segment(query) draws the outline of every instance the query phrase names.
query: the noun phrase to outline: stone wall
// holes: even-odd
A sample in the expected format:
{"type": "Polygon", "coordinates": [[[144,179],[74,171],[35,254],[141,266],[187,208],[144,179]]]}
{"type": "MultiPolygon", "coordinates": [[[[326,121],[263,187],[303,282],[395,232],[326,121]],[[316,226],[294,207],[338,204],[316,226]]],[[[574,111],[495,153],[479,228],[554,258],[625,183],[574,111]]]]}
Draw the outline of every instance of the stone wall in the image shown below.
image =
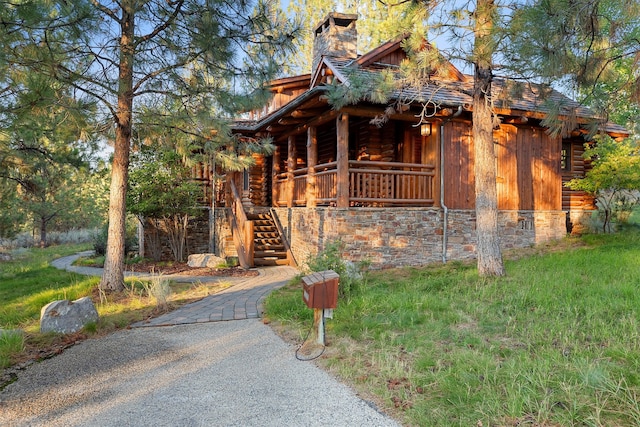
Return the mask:
{"type": "MultiPolygon", "coordinates": [[[[327,244],[340,239],[345,245],[343,257],[355,262],[366,260],[371,262],[373,268],[388,268],[398,266],[415,266],[442,261],[443,227],[443,211],[437,208],[368,208],[346,209],[332,208],[274,208],[298,263],[303,264],[307,258],[323,250],[327,244]]],[[[501,211],[499,217],[501,244],[504,249],[527,247],[550,240],[559,239],[566,235],[566,214],[561,211],[501,211]]],[[[447,260],[475,259],[475,211],[457,210],[449,212],[447,232],[447,260]]]]}
{"type": "Polygon", "coordinates": [[[234,245],[231,228],[231,208],[216,208],[215,213],[214,232],[212,238],[213,242],[213,253],[223,258],[232,257],[237,257],[237,252],[234,245]]]}
{"type": "MultiPolygon", "coordinates": [[[[202,214],[197,217],[191,218],[188,225],[187,234],[187,242],[185,252],[185,260],[191,254],[210,252],[210,242],[209,238],[210,232],[209,226],[210,222],[209,215],[209,209],[203,209],[202,214]]],[[[163,260],[173,260],[173,255],[169,243],[169,236],[161,227],[157,227],[154,221],[147,220],[144,227],[145,257],[150,258],[157,258],[163,260]]]]}

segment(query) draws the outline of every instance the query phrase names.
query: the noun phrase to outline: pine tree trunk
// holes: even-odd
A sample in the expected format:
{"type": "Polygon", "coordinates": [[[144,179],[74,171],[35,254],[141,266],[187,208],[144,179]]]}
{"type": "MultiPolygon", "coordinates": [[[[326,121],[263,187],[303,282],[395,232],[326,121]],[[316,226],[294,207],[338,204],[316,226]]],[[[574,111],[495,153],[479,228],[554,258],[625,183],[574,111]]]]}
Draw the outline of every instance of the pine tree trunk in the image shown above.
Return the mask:
{"type": "Polygon", "coordinates": [[[47,246],[47,224],[48,220],[46,219],[44,215],[40,217],[40,240],[39,245],[42,249],[43,248],[47,246]]]}
{"type": "Polygon", "coordinates": [[[133,88],[134,30],[134,10],[131,0],[123,2],[122,7],[119,75],[118,102],[116,118],[116,133],[110,190],[109,217],[109,222],[106,254],[102,279],[99,286],[101,290],[120,291],[124,290],[124,269],[126,220],[126,195],[132,124],[133,88]]]}
{"type": "Polygon", "coordinates": [[[496,177],[496,163],[493,142],[493,124],[490,100],[491,96],[493,45],[491,38],[491,30],[495,6],[493,0],[478,0],[475,21],[475,41],[474,48],[475,70],[473,106],[473,131],[475,163],[474,169],[475,175],[476,219],[478,268],[480,276],[501,276],[505,274],[499,242],[498,227],[498,215],[496,177]]]}

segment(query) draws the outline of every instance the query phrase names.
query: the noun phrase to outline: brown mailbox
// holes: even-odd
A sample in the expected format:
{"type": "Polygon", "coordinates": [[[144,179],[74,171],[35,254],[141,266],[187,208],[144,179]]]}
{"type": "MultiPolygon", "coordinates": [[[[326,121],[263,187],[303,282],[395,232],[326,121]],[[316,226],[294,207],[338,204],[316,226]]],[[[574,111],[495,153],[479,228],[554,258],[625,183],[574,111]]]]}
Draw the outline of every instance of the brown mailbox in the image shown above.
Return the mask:
{"type": "Polygon", "coordinates": [[[334,270],[327,270],[320,272],[316,272],[303,277],[303,300],[309,308],[326,309],[332,309],[337,307],[339,276],[334,270]]]}

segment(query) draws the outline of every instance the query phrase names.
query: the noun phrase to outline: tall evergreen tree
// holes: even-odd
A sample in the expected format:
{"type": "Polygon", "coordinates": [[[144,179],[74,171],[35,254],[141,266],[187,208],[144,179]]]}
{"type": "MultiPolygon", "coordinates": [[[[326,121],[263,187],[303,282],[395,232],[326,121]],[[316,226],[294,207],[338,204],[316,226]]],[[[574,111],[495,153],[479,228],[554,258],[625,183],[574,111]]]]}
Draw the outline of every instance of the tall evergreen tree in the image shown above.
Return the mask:
{"type": "MultiPolygon", "coordinates": [[[[122,290],[124,286],[124,272],[125,206],[129,159],[133,135],[145,135],[145,126],[174,128],[174,116],[179,115],[189,127],[181,130],[199,138],[216,135],[217,140],[233,141],[229,133],[219,127],[220,120],[199,120],[197,127],[191,117],[205,115],[223,117],[255,105],[265,99],[255,92],[250,96],[241,96],[274,76],[278,72],[277,61],[290,45],[294,31],[279,12],[274,1],[182,0],[171,1],[155,0],[77,0],[72,3],[55,0],[46,4],[44,15],[28,23],[31,36],[23,46],[16,42],[14,60],[41,71],[74,88],[82,95],[99,101],[102,107],[104,128],[112,136],[114,149],[110,193],[108,243],[104,271],[100,286],[104,290],[122,290]],[[144,114],[142,106],[171,106],[164,115],[149,116],[144,114]]],[[[26,29],[26,22],[17,20],[4,26],[6,32],[26,29]]],[[[35,0],[10,6],[20,11],[35,7],[35,0]]]]}

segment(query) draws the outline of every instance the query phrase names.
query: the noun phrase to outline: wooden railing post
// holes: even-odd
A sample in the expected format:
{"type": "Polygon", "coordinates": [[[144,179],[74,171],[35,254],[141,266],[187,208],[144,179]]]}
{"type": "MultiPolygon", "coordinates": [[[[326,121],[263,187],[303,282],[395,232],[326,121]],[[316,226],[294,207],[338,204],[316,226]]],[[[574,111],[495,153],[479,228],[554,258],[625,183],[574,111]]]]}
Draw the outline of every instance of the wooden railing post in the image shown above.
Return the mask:
{"type": "Polygon", "coordinates": [[[317,163],[317,128],[314,126],[310,126],[307,132],[307,160],[308,172],[306,188],[306,207],[316,207],[316,196],[317,192],[316,187],[316,182],[315,167],[317,163]]]}
{"type": "Polygon", "coordinates": [[[342,113],[337,118],[337,160],[337,207],[342,208],[349,207],[349,161],[348,157],[349,133],[349,115],[346,113],[342,113]]]}
{"type": "Polygon", "coordinates": [[[282,190],[278,182],[278,176],[281,172],[280,167],[280,149],[277,145],[273,153],[272,162],[272,204],[275,206],[279,206],[280,194],[282,190]]]}

